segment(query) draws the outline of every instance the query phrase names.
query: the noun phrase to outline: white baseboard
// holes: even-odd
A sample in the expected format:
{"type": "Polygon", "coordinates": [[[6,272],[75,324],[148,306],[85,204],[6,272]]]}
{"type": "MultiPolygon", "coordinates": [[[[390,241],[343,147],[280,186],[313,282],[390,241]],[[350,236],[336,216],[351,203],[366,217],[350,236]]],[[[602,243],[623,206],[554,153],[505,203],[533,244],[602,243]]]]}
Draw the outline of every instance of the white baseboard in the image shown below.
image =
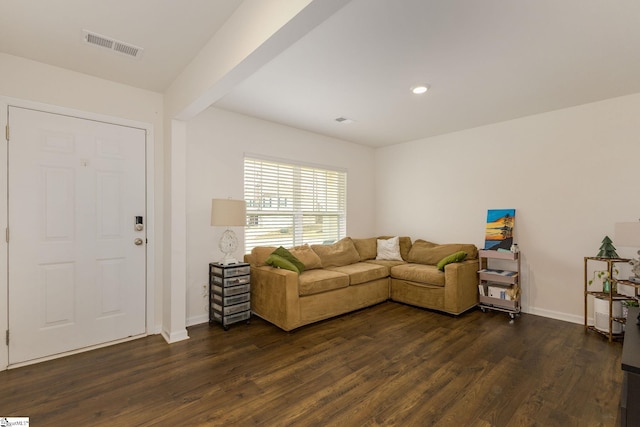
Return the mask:
{"type": "Polygon", "coordinates": [[[581,315],[577,315],[554,311],[532,307],[527,307],[526,310],[523,307],[523,312],[540,316],[573,323],[580,324],[584,324],[584,317],[581,315]]]}
{"type": "MultiPolygon", "coordinates": [[[[584,316],[573,315],[571,314],[532,307],[523,307],[522,312],[558,320],[579,324],[583,324],[584,320],[584,316]]],[[[193,316],[187,319],[186,326],[188,327],[210,322],[209,321],[208,314],[202,314],[195,316],[193,316]]],[[[591,325],[593,323],[593,319],[589,319],[591,325]]]]}
{"type": "Polygon", "coordinates": [[[184,340],[189,339],[189,337],[186,329],[178,331],[170,332],[169,332],[165,330],[162,331],[162,335],[165,340],[170,344],[180,341],[184,340]]]}
{"type": "Polygon", "coordinates": [[[210,322],[209,321],[209,319],[208,314],[203,314],[195,316],[188,318],[187,317],[186,326],[188,327],[197,325],[210,322]]]}

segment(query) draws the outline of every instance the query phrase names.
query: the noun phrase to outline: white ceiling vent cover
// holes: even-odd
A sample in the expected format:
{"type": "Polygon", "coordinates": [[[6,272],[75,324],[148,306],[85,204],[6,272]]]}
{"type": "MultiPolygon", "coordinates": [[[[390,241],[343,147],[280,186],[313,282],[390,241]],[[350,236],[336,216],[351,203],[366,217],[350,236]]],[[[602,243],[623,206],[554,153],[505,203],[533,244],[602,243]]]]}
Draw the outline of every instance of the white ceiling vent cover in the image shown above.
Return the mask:
{"type": "Polygon", "coordinates": [[[126,43],[86,30],[82,30],[83,40],[86,44],[108,49],[121,54],[137,59],[141,58],[144,49],[134,45],[126,43]]]}

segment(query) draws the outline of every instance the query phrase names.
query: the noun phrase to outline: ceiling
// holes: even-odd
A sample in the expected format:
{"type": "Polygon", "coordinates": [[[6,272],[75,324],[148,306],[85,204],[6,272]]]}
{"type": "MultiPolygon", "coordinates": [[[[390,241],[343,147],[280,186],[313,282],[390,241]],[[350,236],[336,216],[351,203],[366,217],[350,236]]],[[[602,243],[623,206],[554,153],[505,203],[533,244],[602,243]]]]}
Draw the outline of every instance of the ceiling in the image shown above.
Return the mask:
{"type": "Polygon", "coordinates": [[[157,92],[163,92],[240,5],[243,0],[4,0],[0,0],[0,51],[125,84],[157,92]],[[83,30],[143,48],[142,56],[138,59],[115,53],[82,42],[83,30]]]}
{"type": "MultiPolygon", "coordinates": [[[[624,95],[640,92],[640,3],[636,0],[518,0],[353,0],[237,86],[215,103],[216,107],[374,147],[400,143],[624,95]],[[428,84],[431,90],[419,97],[408,90],[416,84],[428,84]],[[338,116],[353,120],[350,124],[336,122],[338,116]]],[[[0,51],[162,93],[240,4],[241,0],[55,0],[0,0],[0,51]],[[81,42],[82,28],[145,48],[140,60],[111,55],[81,42]]]]}

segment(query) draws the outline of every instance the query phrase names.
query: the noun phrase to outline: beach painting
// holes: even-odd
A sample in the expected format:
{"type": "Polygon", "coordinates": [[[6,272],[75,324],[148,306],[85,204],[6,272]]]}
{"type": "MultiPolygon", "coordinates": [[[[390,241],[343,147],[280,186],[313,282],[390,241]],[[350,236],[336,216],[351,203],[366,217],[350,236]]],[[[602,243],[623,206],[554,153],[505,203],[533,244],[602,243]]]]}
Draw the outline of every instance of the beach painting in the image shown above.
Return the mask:
{"type": "Polygon", "coordinates": [[[492,250],[504,249],[509,250],[513,242],[513,236],[515,220],[515,209],[489,209],[487,215],[487,219],[485,237],[485,249],[492,250]]]}

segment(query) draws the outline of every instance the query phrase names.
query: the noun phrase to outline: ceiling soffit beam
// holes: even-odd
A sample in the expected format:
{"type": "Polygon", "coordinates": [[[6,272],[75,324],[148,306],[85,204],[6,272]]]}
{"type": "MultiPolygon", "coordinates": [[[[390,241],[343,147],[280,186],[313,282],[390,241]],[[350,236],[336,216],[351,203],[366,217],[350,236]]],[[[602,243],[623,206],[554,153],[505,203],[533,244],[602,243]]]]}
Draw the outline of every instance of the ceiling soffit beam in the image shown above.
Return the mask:
{"type": "Polygon", "coordinates": [[[279,0],[245,1],[178,77],[165,93],[165,109],[166,117],[181,120],[189,120],[217,101],[237,85],[350,2],[350,0],[289,0],[285,2],[279,0]]]}

